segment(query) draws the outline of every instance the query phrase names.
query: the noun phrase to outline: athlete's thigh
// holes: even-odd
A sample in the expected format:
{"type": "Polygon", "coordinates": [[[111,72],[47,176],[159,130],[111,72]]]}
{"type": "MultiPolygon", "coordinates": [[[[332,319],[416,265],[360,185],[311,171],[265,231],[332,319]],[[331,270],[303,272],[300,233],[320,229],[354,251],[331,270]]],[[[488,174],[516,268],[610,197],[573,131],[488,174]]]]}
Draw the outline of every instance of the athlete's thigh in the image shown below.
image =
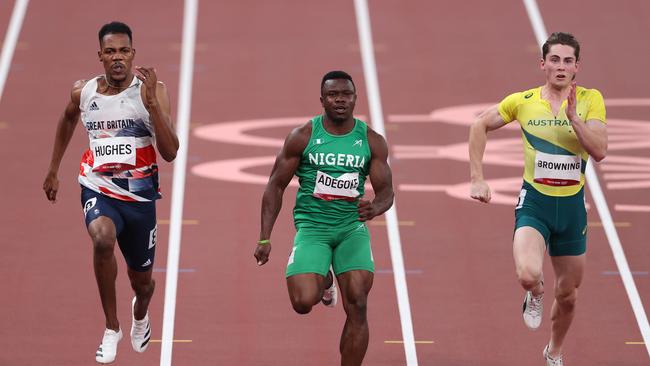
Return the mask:
{"type": "Polygon", "coordinates": [[[332,239],[332,233],[330,230],[317,228],[299,228],[294,239],[294,244],[287,263],[286,276],[287,278],[298,274],[313,273],[317,274],[321,276],[326,276],[332,262],[332,249],[331,245],[332,239]]]}
{"type": "Polygon", "coordinates": [[[551,223],[555,221],[553,215],[554,199],[544,195],[537,191],[529,183],[524,182],[515,211],[515,230],[513,238],[513,255],[518,271],[525,268],[528,269],[533,268],[541,271],[545,252],[547,246],[553,229],[551,223]]]}
{"type": "Polygon", "coordinates": [[[151,201],[149,202],[120,202],[119,206],[119,210],[125,222],[124,230],[118,235],[117,240],[126,261],[127,265],[131,270],[139,272],[149,272],[153,266],[155,258],[155,251],[157,239],[157,228],[155,202],[151,201]]]}
{"type": "Polygon", "coordinates": [[[337,242],[334,248],[332,262],[334,272],[337,276],[345,272],[356,270],[363,270],[373,273],[375,268],[371,249],[369,232],[365,223],[356,223],[348,227],[341,229],[337,236],[337,242]]]}
{"type": "Polygon", "coordinates": [[[324,287],[325,277],[316,273],[301,273],[292,275],[286,278],[289,295],[292,302],[299,302],[303,301],[311,303],[317,302],[320,298],[324,287]]]}
{"type": "Polygon", "coordinates": [[[560,256],[554,256],[550,258],[554,269],[556,280],[556,290],[567,291],[579,287],[583,278],[586,261],[586,257],[583,253],[582,255],[560,256]]]}
{"type": "Polygon", "coordinates": [[[99,235],[104,236],[110,236],[115,240],[124,227],[124,221],[115,205],[115,200],[107,197],[99,193],[82,186],[81,193],[81,202],[84,214],[84,218],[87,229],[91,237],[95,237],[99,235]]]}
{"type": "Polygon", "coordinates": [[[520,226],[515,232],[513,242],[513,256],[516,268],[519,270],[525,268],[533,268],[540,271],[542,270],[545,251],[546,247],[544,238],[537,228],[530,226],[520,226]]]}
{"type": "Polygon", "coordinates": [[[345,304],[353,303],[357,303],[361,301],[365,301],[372,287],[374,279],[374,273],[366,270],[351,270],[337,275],[337,279],[343,298],[345,304]]]}

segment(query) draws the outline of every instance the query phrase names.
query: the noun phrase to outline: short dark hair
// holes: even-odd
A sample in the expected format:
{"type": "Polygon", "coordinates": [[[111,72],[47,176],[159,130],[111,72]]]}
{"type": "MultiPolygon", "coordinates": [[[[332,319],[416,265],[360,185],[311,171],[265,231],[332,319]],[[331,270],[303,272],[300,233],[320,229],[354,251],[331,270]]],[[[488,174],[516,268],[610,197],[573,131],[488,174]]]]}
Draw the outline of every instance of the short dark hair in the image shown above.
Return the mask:
{"type": "Polygon", "coordinates": [[[102,26],[98,33],[100,45],[101,45],[104,37],[108,34],[126,34],[129,38],[129,40],[132,44],[132,33],[130,27],[126,24],[121,22],[115,21],[106,24],[102,26]]]}
{"type": "Polygon", "coordinates": [[[573,48],[575,57],[577,62],[579,60],[580,50],[580,45],[576,38],[572,34],[563,32],[553,32],[550,36],[542,46],[542,58],[544,60],[549,51],[551,46],[556,44],[560,44],[569,46],[573,48]]]}
{"type": "Polygon", "coordinates": [[[356,93],[356,86],[351,76],[347,73],[343,71],[337,70],[328,72],[323,76],[320,89],[322,94],[323,87],[326,81],[329,80],[342,79],[349,80],[352,84],[356,93]]]}

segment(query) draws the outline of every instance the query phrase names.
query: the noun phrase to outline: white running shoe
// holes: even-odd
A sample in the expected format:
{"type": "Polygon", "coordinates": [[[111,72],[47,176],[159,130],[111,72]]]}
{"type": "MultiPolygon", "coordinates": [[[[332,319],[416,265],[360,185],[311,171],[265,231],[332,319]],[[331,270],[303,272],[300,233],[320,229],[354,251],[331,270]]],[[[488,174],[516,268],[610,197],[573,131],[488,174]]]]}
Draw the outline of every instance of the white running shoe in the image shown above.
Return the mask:
{"type": "Polygon", "coordinates": [[[338,301],[338,291],[336,285],[336,279],[335,279],[332,271],[330,270],[329,274],[332,278],[332,283],[330,287],[324,290],[323,297],[322,295],[321,302],[326,306],[331,307],[335,307],[338,301]]]}
{"type": "Polygon", "coordinates": [[[547,366],[563,366],[563,362],[562,355],[560,355],[556,358],[551,357],[548,352],[549,347],[547,343],[543,351],[543,357],[545,358],[547,366]]]}
{"type": "Polygon", "coordinates": [[[531,291],[527,291],[524,299],[523,306],[523,316],[524,322],[527,327],[532,330],[536,330],[540,325],[542,320],[543,308],[543,294],[537,296],[533,296],[531,291]]]}
{"type": "Polygon", "coordinates": [[[140,353],[144,352],[147,348],[150,340],[151,335],[150,320],[149,322],[148,312],[146,313],[144,318],[140,320],[136,320],[134,315],[135,309],[134,309],[136,300],[135,296],[132,301],[132,325],[130,334],[131,336],[131,342],[132,346],[135,351],[140,353]]]}
{"type": "Polygon", "coordinates": [[[104,364],[111,363],[115,361],[117,350],[117,346],[119,342],[123,336],[121,329],[117,332],[113,330],[109,329],[105,329],[102,341],[98,348],[96,352],[96,362],[104,364]]]}

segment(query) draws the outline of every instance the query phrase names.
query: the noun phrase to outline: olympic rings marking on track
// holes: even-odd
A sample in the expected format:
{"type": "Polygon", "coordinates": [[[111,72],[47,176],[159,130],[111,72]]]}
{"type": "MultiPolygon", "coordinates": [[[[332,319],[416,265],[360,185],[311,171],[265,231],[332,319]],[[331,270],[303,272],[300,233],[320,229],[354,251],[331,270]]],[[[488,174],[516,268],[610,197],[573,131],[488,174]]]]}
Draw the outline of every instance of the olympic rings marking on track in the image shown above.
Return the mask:
{"type": "MultiPolygon", "coordinates": [[[[648,154],[630,155],[619,154],[618,151],[629,150],[650,149],[650,121],[608,118],[609,152],[608,157],[599,166],[608,189],[619,190],[650,188],[650,159],[642,156],[648,154]]],[[[193,132],[196,137],[212,141],[251,146],[280,148],[283,143],[282,139],[252,133],[264,129],[291,126],[298,126],[308,121],[311,117],[289,117],[285,118],[257,119],[225,122],[196,127],[193,132]]],[[[252,173],[247,171],[253,168],[272,165],[276,155],[212,161],[196,165],[191,169],[192,173],[206,178],[232,182],[265,185],[269,176],[252,173]]],[[[410,115],[388,115],[387,122],[396,124],[441,123],[467,127],[472,123],[477,114],[494,104],[470,104],[437,109],[428,114],[410,115]]],[[[468,163],[468,142],[446,145],[392,145],[392,157],[399,160],[416,159],[445,159],[468,163]]],[[[513,167],[523,167],[523,153],[521,147],[521,137],[491,139],[487,146],[483,164],[513,167]]],[[[511,205],[515,203],[521,184],[521,175],[513,177],[490,179],[488,182],[492,190],[492,203],[511,205]]],[[[443,192],[451,197],[469,201],[469,182],[461,182],[456,184],[445,185],[427,184],[400,184],[398,189],[402,191],[417,192],[443,192]]],[[[605,102],[608,108],[643,107],[650,106],[650,99],[609,99],[605,102]]],[[[619,211],[646,212],[650,211],[650,206],[617,204],[614,208],[619,211]]],[[[506,127],[514,130],[519,129],[518,124],[514,123],[506,127]]],[[[297,186],[295,178],[290,185],[297,186]]]]}

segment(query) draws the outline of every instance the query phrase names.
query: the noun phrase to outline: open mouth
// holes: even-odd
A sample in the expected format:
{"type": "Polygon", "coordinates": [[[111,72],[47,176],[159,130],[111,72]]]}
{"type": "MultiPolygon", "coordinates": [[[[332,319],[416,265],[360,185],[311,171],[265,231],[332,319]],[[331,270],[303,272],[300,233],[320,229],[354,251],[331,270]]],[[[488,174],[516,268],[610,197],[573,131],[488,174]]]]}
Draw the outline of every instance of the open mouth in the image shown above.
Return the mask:
{"type": "Polygon", "coordinates": [[[345,113],[347,110],[347,108],[343,106],[337,106],[339,107],[335,107],[334,110],[338,113],[345,113]]]}
{"type": "Polygon", "coordinates": [[[567,76],[562,74],[558,74],[557,76],[556,74],[556,78],[559,80],[565,80],[567,76]]]}
{"type": "Polygon", "coordinates": [[[116,72],[121,72],[125,70],[125,66],[122,64],[118,64],[120,63],[112,65],[111,69],[116,72]]]}

